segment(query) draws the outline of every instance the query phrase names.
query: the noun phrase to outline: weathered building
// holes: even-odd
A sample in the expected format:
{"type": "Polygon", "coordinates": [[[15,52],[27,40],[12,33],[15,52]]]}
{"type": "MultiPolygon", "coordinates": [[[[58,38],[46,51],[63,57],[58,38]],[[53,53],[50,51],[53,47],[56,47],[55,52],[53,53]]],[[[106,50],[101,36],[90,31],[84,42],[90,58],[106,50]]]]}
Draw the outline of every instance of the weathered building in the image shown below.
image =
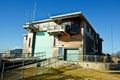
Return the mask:
{"type": "Polygon", "coordinates": [[[28,53],[30,53],[29,57],[30,56],[37,56],[37,54],[35,53],[42,52],[46,52],[46,54],[47,58],[59,55],[63,55],[64,60],[71,60],[71,56],[72,58],[72,60],[79,61],[83,61],[84,59],[83,55],[101,55],[102,53],[102,37],[101,39],[98,33],[97,33],[85,17],[81,12],[75,12],[77,13],[63,14],[65,15],[52,16],[48,19],[34,22],[25,23],[23,27],[28,31],[28,34],[25,34],[24,37],[24,41],[23,54],[28,53]]]}
{"type": "Polygon", "coordinates": [[[8,50],[2,53],[2,57],[11,57],[9,58],[16,57],[21,57],[22,55],[22,49],[14,49],[12,50],[8,50]]]}

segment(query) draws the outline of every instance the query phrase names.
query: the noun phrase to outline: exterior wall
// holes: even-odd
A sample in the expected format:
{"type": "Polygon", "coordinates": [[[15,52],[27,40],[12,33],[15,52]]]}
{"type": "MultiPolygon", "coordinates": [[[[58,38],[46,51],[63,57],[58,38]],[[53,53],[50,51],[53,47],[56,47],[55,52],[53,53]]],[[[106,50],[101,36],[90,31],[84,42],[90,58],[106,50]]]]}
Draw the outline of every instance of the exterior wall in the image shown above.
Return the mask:
{"type": "Polygon", "coordinates": [[[89,25],[85,24],[84,28],[85,26],[84,35],[84,46],[86,50],[84,51],[87,51],[83,53],[86,55],[102,55],[102,40],[99,36],[99,34],[94,31],[89,25]]]}
{"type": "MultiPolygon", "coordinates": [[[[53,29],[55,28],[53,27],[57,24],[55,22],[49,21],[50,22],[46,22],[34,24],[30,24],[28,25],[29,27],[32,26],[36,28],[38,30],[34,32],[30,31],[30,29],[27,30],[29,31],[28,34],[24,35],[24,39],[23,44],[24,44],[23,49],[23,55],[27,56],[25,57],[29,56],[33,56],[35,52],[36,53],[43,51],[44,50],[39,49],[41,50],[38,49],[36,43],[35,44],[36,38],[35,40],[36,36],[36,33],[39,32],[47,31],[53,29]]],[[[48,34],[49,35],[50,34],[45,33],[47,36],[44,37],[49,38],[48,34]]],[[[51,53],[50,49],[49,51],[48,51],[50,55],[51,53]]],[[[40,39],[40,42],[42,42],[46,40],[47,39],[41,41],[40,39]]],[[[50,46],[53,44],[49,44],[50,46]]],[[[48,40],[47,42],[49,42],[48,40]]],[[[46,45],[48,45],[47,43],[46,45]]]]}
{"type": "MultiPolygon", "coordinates": [[[[45,20],[38,22],[34,23],[34,22],[27,25],[26,24],[26,29],[30,32],[27,35],[27,40],[25,35],[24,37],[24,46],[23,53],[32,53],[34,55],[39,52],[46,51],[54,57],[54,56],[59,55],[60,48],[62,51],[62,55],[65,55],[65,51],[63,50],[70,49],[78,49],[79,55],[84,55],[99,54],[95,52],[99,52],[101,55],[102,45],[102,41],[99,37],[95,31],[89,23],[84,17],[81,13],[75,15],[71,14],[70,16],[66,15],[65,16],[67,17],[59,16],[57,17],[59,18],[54,17],[49,20],[45,20]],[[47,36],[39,36],[35,34],[46,31],[49,32],[44,34],[47,36]],[[63,24],[66,22],[70,22],[70,26],[63,24]],[[49,35],[53,36],[52,37],[48,36],[49,35]],[[51,51],[47,50],[50,49],[51,49],[51,51]],[[77,24],[77,29],[76,27],[77,24]],[[46,45],[46,50],[45,48],[46,45]],[[52,50],[52,55],[51,53],[52,50]],[[89,29],[89,33],[88,31],[89,29]],[[49,45],[49,49],[48,47],[49,45]],[[75,27],[72,27],[73,26],[75,27]],[[51,41],[50,39],[51,38],[51,41]],[[47,43],[48,42],[50,43],[47,43]]],[[[82,57],[83,56],[79,57],[80,62],[81,60],[82,62],[84,58],[82,57]]]]}
{"type": "Polygon", "coordinates": [[[41,52],[45,52],[46,54],[46,56],[47,58],[51,56],[51,48],[52,50],[51,46],[52,40],[52,36],[50,36],[46,31],[44,32],[36,32],[34,44],[35,45],[34,48],[34,53],[33,51],[34,55],[34,56],[38,56],[36,55],[41,52]]]}
{"type": "Polygon", "coordinates": [[[97,69],[102,70],[118,70],[118,68],[119,64],[111,63],[106,63],[92,62],[79,62],[79,65],[85,68],[97,69]]]}
{"type": "Polygon", "coordinates": [[[10,57],[10,50],[8,51],[6,51],[2,53],[2,57],[10,57]]]}
{"type": "Polygon", "coordinates": [[[35,24],[32,25],[39,30],[36,31],[44,31],[53,30],[55,28],[53,27],[57,25],[55,22],[51,21],[47,22],[46,22],[35,24]]]}
{"type": "MultiPolygon", "coordinates": [[[[83,49],[84,42],[83,44],[84,40],[83,41],[84,32],[84,24],[85,23],[81,22],[79,24],[79,34],[71,35],[73,36],[67,36],[69,35],[67,32],[68,35],[64,34],[61,34],[63,35],[58,38],[56,38],[52,41],[54,42],[54,40],[57,45],[53,46],[52,48],[53,56],[58,55],[59,55],[58,52],[59,54],[58,50],[59,52],[59,48],[62,48],[62,55],[64,55],[65,57],[66,53],[65,55],[65,50],[69,50],[67,49],[72,50],[74,51],[72,52],[75,52],[74,49],[78,49],[78,53],[75,54],[75,55],[71,56],[74,57],[76,56],[76,54],[78,55],[83,55],[83,51],[84,47],[83,49]]],[[[78,58],[78,59],[83,61],[83,57],[82,56],[78,56],[78,58]]],[[[59,26],[62,26],[60,24],[62,23],[59,24],[57,25],[59,29],[59,26]]],[[[67,53],[70,54],[70,53],[71,52],[67,53]]]]}
{"type": "Polygon", "coordinates": [[[24,43],[23,50],[22,54],[23,52],[23,56],[24,54],[27,58],[27,56],[31,56],[32,54],[32,48],[33,38],[33,34],[35,33],[28,33],[28,34],[24,36],[24,41],[23,45],[24,43]],[[27,54],[30,53],[30,55],[27,54]]]}

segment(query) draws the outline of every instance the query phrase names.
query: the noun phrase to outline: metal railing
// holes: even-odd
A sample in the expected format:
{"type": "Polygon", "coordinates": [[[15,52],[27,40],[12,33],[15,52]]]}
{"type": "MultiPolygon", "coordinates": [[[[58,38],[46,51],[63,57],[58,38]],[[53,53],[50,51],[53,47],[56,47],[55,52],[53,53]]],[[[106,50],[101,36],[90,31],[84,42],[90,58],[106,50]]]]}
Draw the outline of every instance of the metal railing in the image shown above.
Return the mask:
{"type": "Polygon", "coordinates": [[[70,54],[67,54],[67,56],[66,60],[69,61],[77,61],[82,62],[80,61],[85,62],[104,62],[104,56],[102,55],[80,55],[72,53],[68,53],[70,54]]]}
{"type": "Polygon", "coordinates": [[[13,80],[17,80],[22,79],[22,80],[28,77],[34,76],[47,73],[52,73],[53,68],[60,65],[59,62],[59,57],[61,56],[58,56],[51,58],[46,59],[46,53],[41,52],[36,54],[38,55],[34,57],[28,57],[22,56],[21,60],[13,60],[8,63],[9,62],[4,62],[2,63],[2,67],[0,75],[1,76],[1,80],[9,80],[7,79],[13,80]]]}

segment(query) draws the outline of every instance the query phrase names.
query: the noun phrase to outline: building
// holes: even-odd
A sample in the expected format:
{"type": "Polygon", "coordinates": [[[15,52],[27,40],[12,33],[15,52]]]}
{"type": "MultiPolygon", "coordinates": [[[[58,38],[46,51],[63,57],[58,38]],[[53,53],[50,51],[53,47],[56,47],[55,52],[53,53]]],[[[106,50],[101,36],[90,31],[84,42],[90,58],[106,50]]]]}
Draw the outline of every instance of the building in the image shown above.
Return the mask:
{"type": "Polygon", "coordinates": [[[99,35],[94,29],[85,17],[81,12],[74,12],[76,13],[65,14],[56,16],[52,16],[48,19],[43,20],[34,22],[29,22],[24,24],[23,28],[27,30],[28,32],[28,33],[24,35],[24,41],[23,54],[30,53],[29,57],[30,56],[37,56],[37,54],[35,53],[42,52],[46,52],[46,57],[53,57],[58,55],[62,55],[64,56],[63,59],[66,60],[71,60],[71,58],[75,61],[83,61],[84,59],[83,55],[101,55],[102,53],[102,42],[103,40],[99,35]]]}
{"type": "Polygon", "coordinates": [[[115,63],[120,63],[120,58],[116,57],[112,57],[112,61],[115,63]]]}
{"type": "Polygon", "coordinates": [[[2,57],[4,58],[5,57],[9,58],[16,57],[21,57],[22,55],[22,49],[14,49],[12,50],[8,50],[2,53],[2,57]]]}

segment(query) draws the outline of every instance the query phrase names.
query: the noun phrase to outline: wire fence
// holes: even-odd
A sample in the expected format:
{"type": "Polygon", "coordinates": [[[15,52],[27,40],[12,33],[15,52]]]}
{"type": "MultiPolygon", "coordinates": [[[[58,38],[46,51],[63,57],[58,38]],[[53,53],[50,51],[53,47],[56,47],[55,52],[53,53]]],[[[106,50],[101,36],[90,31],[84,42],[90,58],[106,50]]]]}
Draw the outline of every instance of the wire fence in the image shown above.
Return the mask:
{"type": "Polygon", "coordinates": [[[2,80],[17,80],[21,79],[22,80],[26,78],[38,75],[47,73],[51,73],[53,72],[53,68],[60,65],[59,61],[59,57],[61,56],[58,56],[51,58],[46,59],[46,54],[45,52],[41,52],[39,53],[35,53],[38,55],[34,57],[26,57],[27,54],[19,58],[10,58],[10,60],[6,61],[5,61],[0,65],[2,66],[1,69],[0,73],[1,79],[2,80]]]}
{"type": "Polygon", "coordinates": [[[20,57],[12,58],[14,57],[5,58],[5,61],[2,62],[1,67],[0,73],[1,79],[2,80],[17,80],[21,79],[22,80],[26,78],[42,74],[50,73],[54,73],[53,67],[54,68],[60,65],[63,65],[63,63],[61,63],[61,57],[63,62],[65,60],[66,61],[77,62],[77,64],[79,66],[78,62],[82,61],[85,62],[108,62],[109,60],[109,58],[104,57],[106,56],[100,55],[80,55],[72,53],[70,53],[65,56],[65,54],[63,57],[63,55],[50,58],[46,58],[46,52],[38,52],[40,53],[35,53],[37,54],[33,57],[31,57],[29,53],[27,54],[25,54],[20,57]]]}
{"type": "Polygon", "coordinates": [[[72,53],[67,54],[65,57],[64,55],[64,60],[69,61],[73,61],[86,62],[111,62],[111,57],[110,56],[98,55],[80,55],[72,53]]]}

